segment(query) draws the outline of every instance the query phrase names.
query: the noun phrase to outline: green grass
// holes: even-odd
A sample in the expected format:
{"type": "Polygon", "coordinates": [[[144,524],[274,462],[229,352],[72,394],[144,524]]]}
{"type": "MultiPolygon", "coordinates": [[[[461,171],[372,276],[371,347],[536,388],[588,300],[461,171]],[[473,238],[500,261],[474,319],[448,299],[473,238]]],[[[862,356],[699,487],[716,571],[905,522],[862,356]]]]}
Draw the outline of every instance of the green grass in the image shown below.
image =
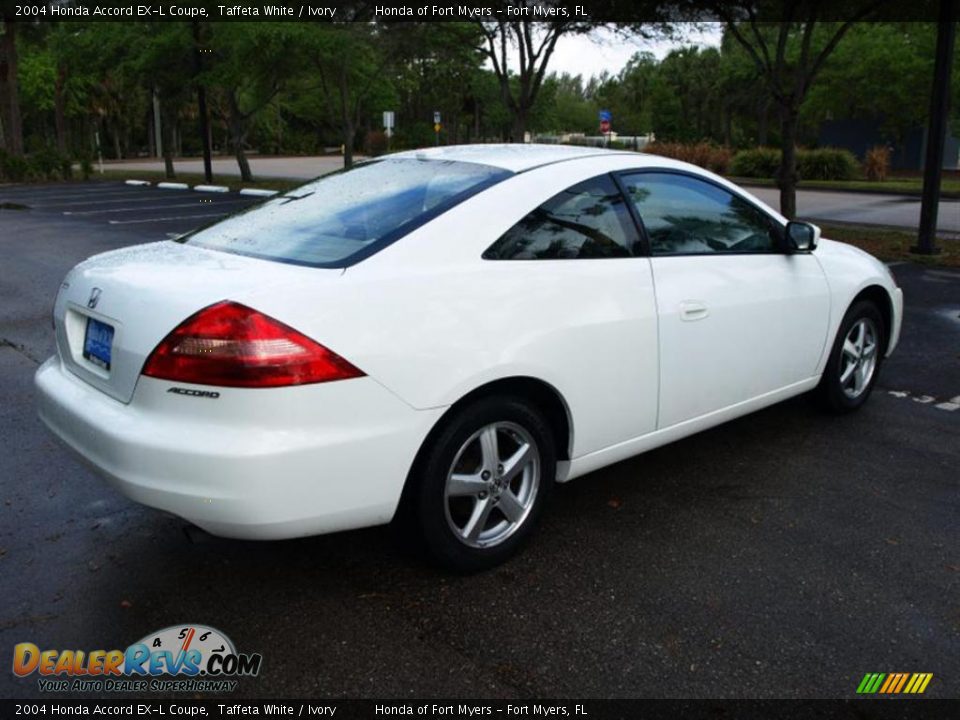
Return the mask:
{"type": "Polygon", "coordinates": [[[821,225],[824,237],[853,245],[866,251],[886,262],[899,261],[910,261],[939,266],[960,267],[960,239],[938,238],[935,245],[941,250],[938,255],[920,255],[911,253],[909,249],[917,243],[917,233],[866,226],[842,225],[821,225]]]}
{"type": "MultiPolygon", "coordinates": [[[[922,178],[906,177],[896,177],[880,182],[862,180],[840,181],[800,181],[798,185],[799,189],[817,189],[914,195],[921,195],[923,183],[922,178]]],[[[945,198],[960,198],[960,179],[952,177],[941,179],[941,196],[945,198]]],[[[775,180],[764,178],[742,178],[730,177],[731,181],[744,186],[775,186],[775,180]]]]}

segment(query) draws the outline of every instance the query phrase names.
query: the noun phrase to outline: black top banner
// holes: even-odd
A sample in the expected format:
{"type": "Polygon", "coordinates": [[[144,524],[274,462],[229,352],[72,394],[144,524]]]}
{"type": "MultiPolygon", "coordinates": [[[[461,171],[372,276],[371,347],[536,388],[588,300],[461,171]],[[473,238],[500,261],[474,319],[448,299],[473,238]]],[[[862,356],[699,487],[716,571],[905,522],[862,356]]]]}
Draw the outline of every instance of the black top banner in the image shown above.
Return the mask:
{"type": "Polygon", "coordinates": [[[306,2],[285,0],[275,2],[208,0],[138,0],[131,2],[120,0],[0,0],[4,18],[34,22],[107,21],[148,21],[367,22],[379,21],[424,22],[447,21],[598,23],[663,23],[749,20],[775,22],[816,20],[826,22],[872,21],[936,21],[941,3],[953,4],[955,17],[959,0],[919,0],[908,3],[896,0],[611,0],[538,1],[534,0],[399,0],[383,0],[379,2],[310,0],[306,2]]]}

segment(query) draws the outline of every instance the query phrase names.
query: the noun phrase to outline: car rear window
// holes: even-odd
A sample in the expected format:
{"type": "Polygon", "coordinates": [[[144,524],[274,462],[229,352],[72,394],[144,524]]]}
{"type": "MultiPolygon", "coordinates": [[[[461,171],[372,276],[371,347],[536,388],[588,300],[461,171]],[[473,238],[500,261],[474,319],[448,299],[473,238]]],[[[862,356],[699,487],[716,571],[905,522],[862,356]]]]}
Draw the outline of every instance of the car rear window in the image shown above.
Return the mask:
{"type": "Polygon", "coordinates": [[[506,170],[476,163],[405,158],[371,161],[318,179],[180,238],[180,242],[212,249],[277,261],[319,267],[347,267],[371,255],[474,194],[512,174],[506,170]]]}

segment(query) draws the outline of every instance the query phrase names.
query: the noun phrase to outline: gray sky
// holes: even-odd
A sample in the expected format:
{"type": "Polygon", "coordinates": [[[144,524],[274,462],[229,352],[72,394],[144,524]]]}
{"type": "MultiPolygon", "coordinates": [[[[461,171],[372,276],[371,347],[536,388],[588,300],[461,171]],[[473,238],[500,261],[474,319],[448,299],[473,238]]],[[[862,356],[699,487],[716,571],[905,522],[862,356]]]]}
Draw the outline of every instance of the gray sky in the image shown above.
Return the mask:
{"type": "Polygon", "coordinates": [[[615,74],[623,67],[636,52],[649,51],[661,59],[673,48],[686,45],[720,46],[722,26],[718,23],[712,23],[702,31],[688,31],[682,40],[653,42],[641,40],[624,40],[605,30],[590,36],[561,37],[548,66],[548,72],[580,74],[586,79],[594,75],[598,75],[605,69],[615,74]]]}

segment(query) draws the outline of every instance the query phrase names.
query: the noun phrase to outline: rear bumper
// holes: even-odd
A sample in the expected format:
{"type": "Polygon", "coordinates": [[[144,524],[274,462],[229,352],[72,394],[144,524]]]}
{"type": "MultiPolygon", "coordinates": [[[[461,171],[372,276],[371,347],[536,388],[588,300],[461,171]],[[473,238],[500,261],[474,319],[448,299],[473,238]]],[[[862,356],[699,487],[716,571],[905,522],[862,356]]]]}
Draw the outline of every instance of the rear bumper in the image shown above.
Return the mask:
{"type": "Polygon", "coordinates": [[[442,410],[415,411],[370,378],[278,389],[220,389],[217,400],[167,393],[176,383],[141,377],[130,404],[118,402],[71,374],[55,356],[40,367],[35,376],[40,419],[61,439],[130,499],[183,517],[215,535],[248,539],[277,539],[317,534],[386,523],[393,517],[412,459],[442,410]]]}

